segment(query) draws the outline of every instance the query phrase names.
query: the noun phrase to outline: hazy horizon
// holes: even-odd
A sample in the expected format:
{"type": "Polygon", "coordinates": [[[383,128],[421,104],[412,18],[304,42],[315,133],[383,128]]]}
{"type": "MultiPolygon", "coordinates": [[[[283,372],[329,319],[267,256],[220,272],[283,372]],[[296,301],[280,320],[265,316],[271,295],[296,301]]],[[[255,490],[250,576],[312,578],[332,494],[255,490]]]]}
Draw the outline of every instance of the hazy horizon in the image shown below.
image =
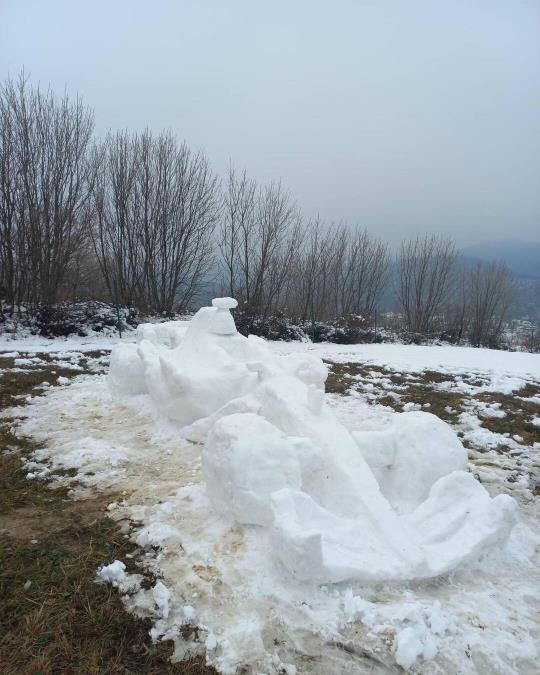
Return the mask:
{"type": "Polygon", "coordinates": [[[110,129],[170,129],[193,148],[204,150],[216,172],[223,177],[230,161],[262,182],[280,179],[307,216],[357,223],[394,245],[402,238],[429,231],[453,236],[461,247],[488,240],[540,240],[540,3],[522,0],[482,0],[433,3],[425,0],[322,3],[179,1],[92,3],[82,6],[60,0],[19,2],[4,0],[0,8],[0,77],[16,76],[23,67],[32,82],[80,96],[94,109],[98,135],[110,129]]]}

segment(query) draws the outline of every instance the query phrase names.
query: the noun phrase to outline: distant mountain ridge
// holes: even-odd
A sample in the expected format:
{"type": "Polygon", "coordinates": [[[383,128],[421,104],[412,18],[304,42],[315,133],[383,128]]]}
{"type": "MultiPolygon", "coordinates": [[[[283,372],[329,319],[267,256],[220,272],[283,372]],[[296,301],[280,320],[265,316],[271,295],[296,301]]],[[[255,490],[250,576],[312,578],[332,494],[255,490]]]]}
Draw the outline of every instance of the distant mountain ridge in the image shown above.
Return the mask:
{"type": "Polygon", "coordinates": [[[462,248],[459,252],[460,258],[469,266],[480,260],[489,262],[494,261],[503,261],[516,276],[523,277],[533,277],[540,278],[540,242],[513,241],[490,241],[462,248]]]}

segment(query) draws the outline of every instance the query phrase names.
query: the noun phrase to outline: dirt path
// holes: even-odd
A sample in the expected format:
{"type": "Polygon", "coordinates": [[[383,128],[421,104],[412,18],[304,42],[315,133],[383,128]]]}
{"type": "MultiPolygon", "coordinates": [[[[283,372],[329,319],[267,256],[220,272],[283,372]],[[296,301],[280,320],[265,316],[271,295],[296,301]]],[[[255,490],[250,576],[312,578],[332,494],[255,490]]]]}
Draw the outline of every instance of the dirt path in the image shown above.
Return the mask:
{"type": "MultiPolygon", "coordinates": [[[[72,501],[67,487],[51,487],[51,478],[29,480],[25,459],[39,447],[32,440],[14,435],[10,419],[3,417],[0,421],[0,671],[6,675],[64,673],[180,673],[190,675],[216,672],[204,665],[204,658],[196,658],[174,665],[168,662],[173,649],[171,641],[153,644],[148,634],[151,622],[137,618],[125,611],[117,591],[108,584],[96,583],[96,569],[114,559],[123,559],[135,569],[135,562],[125,557],[131,546],[116,524],[106,516],[106,506],[112,495],[96,494],[82,501],[72,501]]],[[[55,358],[54,354],[36,354],[31,357],[32,363],[22,363],[19,359],[0,357],[0,410],[25,403],[28,396],[38,395],[58,379],[97,371],[105,358],[105,353],[91,353],[72,358],[69,363],[55,358]]]]}

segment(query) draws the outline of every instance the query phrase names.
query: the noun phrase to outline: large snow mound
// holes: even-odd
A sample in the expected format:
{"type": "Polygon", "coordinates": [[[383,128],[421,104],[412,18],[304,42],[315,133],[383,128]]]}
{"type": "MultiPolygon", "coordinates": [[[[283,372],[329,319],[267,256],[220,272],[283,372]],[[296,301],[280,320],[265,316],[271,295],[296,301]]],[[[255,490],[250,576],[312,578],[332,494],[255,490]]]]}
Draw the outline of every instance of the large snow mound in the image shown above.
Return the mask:
{"type": "Polygon", "coordinates": [[[320,358],[306,354],[279,355],[271,351],[264,340],[250,335],[247,339],[237,332],[229,310],[237,305],[233,298],[217,298],[211,307],[201,308],[190,322],[161,324],[158,331],[142,324],[137,331],[137,344],[119,344],[111,354],[109,385],[113,394],[120,399],[147,393],[160,413],[180,424],[184,438],[203,443],[203,473],[210,502],[221,518],[266,529],[274,542],[272,550],[290,574],[302,580],[329,583],[354,579],[366,582],[413,580],[441,575],[493,548],[503,546],[516,520],[516,502],[506,494],[492,498],[467,470],[467,456],[458,438],[446,423],[426,412],[401,413],[386,429],[350,433],[325,403],[324,385],[328,371],[320,358]]]}

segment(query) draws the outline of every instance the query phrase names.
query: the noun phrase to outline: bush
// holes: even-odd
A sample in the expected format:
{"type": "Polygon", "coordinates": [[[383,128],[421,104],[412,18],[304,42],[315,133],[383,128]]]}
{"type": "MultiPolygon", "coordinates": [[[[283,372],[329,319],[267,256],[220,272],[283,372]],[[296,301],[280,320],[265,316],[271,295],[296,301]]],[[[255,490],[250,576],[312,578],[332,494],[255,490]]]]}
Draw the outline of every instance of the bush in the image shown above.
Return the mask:
{"type": "Polygon", "coordinates": [[[327,342],[339,344],[350,344],[382,342],[384,338],[371,328],[363,317],[355,315],[350,315],[336,319],[332,322],[313,322],[307,321],[295,323],[281,312],[264,318],[252,314],[244,310],[237,310],[234,317],[238,331],[245,336],[252,334],[271,340],[327,342]]]}
{"type": "Polygon", "coordinates": [[[242,310],[238,310],[234,312],[234,318],[237,329],[242,335],[247,336],[251,334],[270,340],[299,341],[308,341],[308,337],[304,331],[300,326],[296,325],[282,313],[278,313],[265,318],[252,315],[242,310]]]}
{"type": "MultiPolygon", "coordinates": [[[[40,307],[37,311],[35,317],[35,325],[32,331],[46,337],[63,337],[71,335],[87,336],[89,331],[101,332],[107,329],[116,330],[118,325],[117,310],[113,305],[98,301],[84,301],[86,302],[66,303],[48,307],[40,307]]],[[[122,329],[127,330],[137,325],[137,311],[131,308],[120,307],[120,318],[122,329]]]]}
{"type": "Polygon", "coordinates": [[[373,330],[369,324],[363,317],[356,315],[347,315],[343,317],[340,317],[329,323],[321,322],[303,322],[302,327],[313,342],[329,342],[339,344],[352,344],[382,342],[383,338],[377,332],[373,330]]]}

